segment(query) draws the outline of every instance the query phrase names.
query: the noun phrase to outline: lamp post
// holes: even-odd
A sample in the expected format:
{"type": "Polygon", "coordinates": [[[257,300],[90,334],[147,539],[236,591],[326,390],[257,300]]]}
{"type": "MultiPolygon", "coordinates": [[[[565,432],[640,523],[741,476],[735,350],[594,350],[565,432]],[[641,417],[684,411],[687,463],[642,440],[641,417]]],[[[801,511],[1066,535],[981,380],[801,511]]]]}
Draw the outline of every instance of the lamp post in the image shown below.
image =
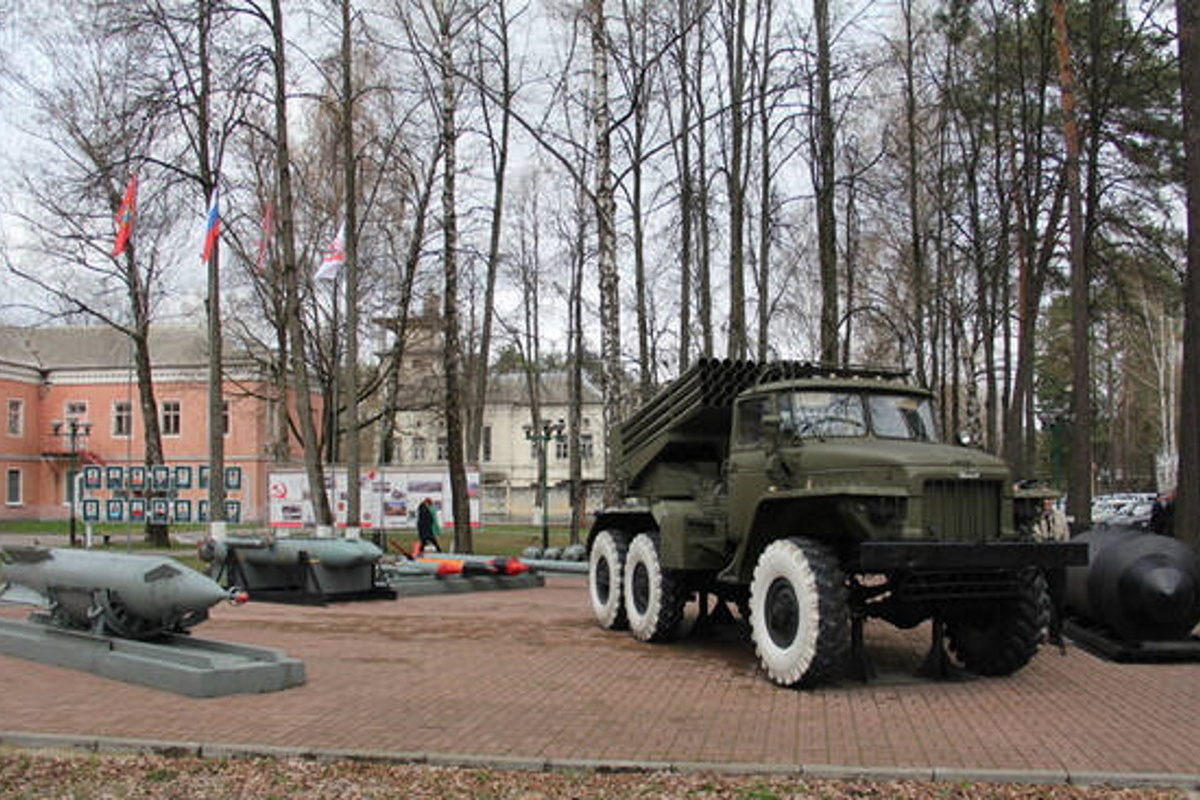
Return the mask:
{"type": "Polygon", "coordinates": [[[541,503],[542,547],[544,552],[549,546],[547,479],[547,446],[551,440],[562,441],[565,423],[560,419],[555,422],[545,421],[539,430],[531,425],[524,426],[525,437],[529,442],[538,442],[538,466],[541,503]]]}
{"type": "Polygon", "coordinates": [[[67,439],[70,455],[70,467],[67,473],[67,487],[69,506],[69,524],[70,546],[73,548],[77,546],[76,529],[76,508],[77,496],[76,476],[78,469],[78,445],[80,441],[90,435],[91,423],[85,422],[72,418],[65,423],[58,421],[52,421],[52,432],[54,436],[67,439]]]}

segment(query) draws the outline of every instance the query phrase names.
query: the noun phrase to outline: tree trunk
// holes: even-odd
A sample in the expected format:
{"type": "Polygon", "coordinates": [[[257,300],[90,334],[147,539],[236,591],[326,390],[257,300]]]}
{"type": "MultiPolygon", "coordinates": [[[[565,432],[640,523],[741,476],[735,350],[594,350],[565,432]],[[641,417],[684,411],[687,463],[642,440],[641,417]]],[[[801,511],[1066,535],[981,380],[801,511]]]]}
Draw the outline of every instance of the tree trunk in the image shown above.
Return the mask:
{"type": "Polygon", "coordinates": [[[1195,522],[1200,519],[1200,0],[1177,0],[1176,9],[1179,38],[1179,55],[1183,113],[1184,144],[1186,157],[1187,225],[1187,268],[1184,285],[1184,333],[1180,423],[1178,427],[1179,461],[1176,503],[1174,514],[1176,536],[1200,551],[1200,527],[1195,522]]]}
{"type": "Polygon", "coordinates": [[[830,17],[828,0],[814,0],[814,13],[817,38],[817,81],[818,85],[817,158],[818,173],[816,182],[818,255],[822,298],[820,316],[820,361],[827,364],[836,364],[838,357],[838,324],[839,320],[835,204],[834,126],[832,104],[832,64],[830,34],[830,17]]]}
{"type": "Polygon", "coordinates": [[[730,307],[728,325],[727,356],[732,359],[742,359],[746,357],[748,343],[746,331],[744,275],[745,213],[745,182],[743,176],[743,152],[746,136],[743,105],[745,92],[745,50],[746,0],[726,0],[726,46],[729,87],[729,102],[730,118],[728,132],[730,147],[725,166],[726,182],[729,210],[729,295],[730,307]]]}
{"type": "MultiPolygon", "coordinates": [[[[226,521],[224,467],[224,407],[222,373],[223,349],[220,281],[220,247],[214,247],[207,268],[208,360],[208,399],[207,418],[210,478],[208,492],[210,522],[220,529],[226,521]]],[[[195,137],[198,150],[202,196],[206,201],[216,187],[218,176],[213,172],[209,150],[210,132],[211,65],[209,55],[209,43],[213,9],[210,0],[199,0],[198,19],[198,61],[200,85],[197,107],[197,132],[195,137]]]]}
{"type": "Polygon", "coordinates": [[[345,201],[344,233],[346,320],[345,383],[346,427],[347,435],[345,459],[347,467],[347,532],[352,535],[359,529],[361,514],[361,463],[358,403],[358,366],[359,286],[357,192],[357,165],[354,134],[354,92],[352,76],[351,25],[352,18],[350,0],[341,0],[342,26],[341,57],[342,65],[341,130],[345,201]]]}
{"type": "Polygon", "coordinates": [[[604,0],[588,0],[587,8],[591,31],[593,78],[593,127],[595,138],[595,201],[598,230],[597,255],[600,290],[601,346],[603,366],[602,392],[605,444],[605,504],[615,502],[617,495],[614,456],[614,438],[621,414],[622,376],[620,362],[620,327],[619,278],[616,260],[615,203],[611,159],[611,118],[608,93],[608,68],[609,44],[606,28],[604,0]]]}
{"type": "Polygon", "coordinates": [[[456,118],[456,90],[450,12],[440,4],[438,13],[442,100],[441,117],[441,134],[443,157],[443,182],[442,189],[444,290],[443,307],[445,402],[444,412],[446,424],[448,464],[452,494],[455,551],[462,553],[474,552],[465,469],[460,380],[461,353],[459,336],[456,189],[456,148],[458,136],[456,118]]]}
{"type": "Polygon", "coordinates": [[[480,459],[480,448],[487,394],[495,300],[495,289],[501,258],[501,242],[511,121],[511,106],[513,95],[509,50],[507,5],[505,0],[497,0],[496,11],[498,17],[497,34],[501,51],[500,78],[501,117],[499,139],[491,142],[493,161],[493,191],[489,241],[485,282],[485,291],[479,353],[474,357],[474,365],[469,378],[473,383],[466,438],[468,459],[477,464],[480,459]]]}
{"type": "Polygon", "coordinates": [[[905,164],[912,275],[912,302],[915,366],[917,381],[924,384],[930,380],[926,370],[926,345],[925,340],[927,292],[928,281],[921,227],[919,187],[920,165],[917,136],[917,110],[915,90],[915,68],[916,64],[914,24],[913,17],[915,11],[911,0],[902,3],[905,29],[905,53],[904,62],[905,84],[905,118],[907,150],[905,164]]]}
{"type": "Polygon", "coordinates": [[[765,0],[759,11],[763,18],[762,50],[757,95],[759,136],[760,190],[758,275],[758,318],[757,357],[762,362],[770,357],[770,339],[769,332],[771,303],[770,270],[771,247],[774,234],[772,162],[770,153],[773,140],[770,115],[771,105],[768,88],[770,84],[772,57],[772,17],[774,5],[773,0],[765,0]]]}
{"type": "Polygon", "coordinates": [[[286,58],[281,0],[271,0],[272,18],[274,77],[274,109],[280,208],[279,216],[285,290],[287,294],[285,316],[290,344],[291,363],[305,464],[315,519],[319,528],[333,525],[320,455],[320,447],[314,421],[304,338],[300,317],[297,263],[294,234],[294,202],[291,183],[288,136],[286,58]]]}
{"type": "Polygon", "coordinates": [[[1079,161],[1080,149],[1078,128],[1075,114],[1074,75],[1070,60],[1070,53],[1064,0],[1055,0],[1053,6],[1058,55],[1066,158],[1064,166],[1068,198],[1068,220],[1071,270],[1070,291],[1072,346],[1072,390],[1071,394],[1072,432],[1068,474],[1069,492],[1069,512],[1079,528],[1089,528],[1091,521],[1092,428],[1090,349],[1090,278],[1084,250],[1084,236],[1080,190],[1079,161]]]}
{"type": "Polygon", "coordinates": [[[677,0],[677,23],[678,27],[677,56],[679,87],[680,121],[679,129],[672,138],[675,147],[676,165],[680,181],[679,200],[680,213],[679,260],[680,288],[680,334],[678,356],[678,367],[681,375],[690,365],[692,343],[691,338],[693,296],[692,271],[693,222],[695,195],[691,162],[691,106],[688,43],[691,24],[690,9],[694,8],[690,0],[677,0]]]}

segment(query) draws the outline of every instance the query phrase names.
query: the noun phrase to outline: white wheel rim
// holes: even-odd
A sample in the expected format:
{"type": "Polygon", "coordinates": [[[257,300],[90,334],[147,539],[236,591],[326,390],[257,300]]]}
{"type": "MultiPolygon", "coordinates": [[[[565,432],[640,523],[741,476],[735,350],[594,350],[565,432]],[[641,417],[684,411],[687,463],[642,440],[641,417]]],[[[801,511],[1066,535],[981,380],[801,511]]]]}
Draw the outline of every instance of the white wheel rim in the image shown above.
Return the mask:
{"type": "Polygon", "coordinates": [[[755,570],[751,591],[751,622],[753,636],[761,663],[773,681],[791,686],[801,680],[815,658],[820,627],[819,594],[815,575],[803,551],[791,542],[779,541],[771,544],[763,553],[755,570]],[[788,631],[795,632],[789,639],[784,634],[788,631]]]}

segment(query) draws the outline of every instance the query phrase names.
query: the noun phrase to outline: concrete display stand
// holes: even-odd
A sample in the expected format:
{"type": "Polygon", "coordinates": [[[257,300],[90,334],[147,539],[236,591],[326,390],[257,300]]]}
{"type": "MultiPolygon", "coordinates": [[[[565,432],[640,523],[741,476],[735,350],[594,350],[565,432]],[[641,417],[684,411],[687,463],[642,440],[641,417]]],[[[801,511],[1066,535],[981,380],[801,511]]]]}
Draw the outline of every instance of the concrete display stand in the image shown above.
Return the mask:
{"type": "Polygon", "coordinates": [[[200,639],[184,635],[169,636],[157,642],[146,642],[103,636],[52,627],[41,624],[0,619],[0,654],[83,671],[104,677],[197,698],[279,691],[305,683],[304,663],[278,650],[200,639]]]}
{"type": "Polygon", "coordinates": [[[1161,641],[1145,640],[1123,640],[1116,637],[1100,626],[1091,625],[1079,620],[1069,619],[1064,624],[1064,634],[1093,654],[1112,661],[1126,663],[1187,662],[1200,661],[1200,638],[1192,636],[1185,639],[1161,641]]]}

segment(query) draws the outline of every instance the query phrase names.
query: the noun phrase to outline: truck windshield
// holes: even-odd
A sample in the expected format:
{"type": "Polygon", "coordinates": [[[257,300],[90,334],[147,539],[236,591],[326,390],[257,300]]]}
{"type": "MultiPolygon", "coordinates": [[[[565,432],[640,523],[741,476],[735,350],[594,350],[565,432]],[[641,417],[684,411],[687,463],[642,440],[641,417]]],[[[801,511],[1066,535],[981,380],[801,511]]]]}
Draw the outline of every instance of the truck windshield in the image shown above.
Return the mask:
{"type": "Polygon", "coordinates": [[[839,437],[864,436],[867,431],[866,418],[862,399],[859,394],[828,391],[798,391],[781,398],[780,418],[781,429],[800,437],[839,437]]]}
{"type": "Polygon", "coordinates": [[[936,441],[937,437],[931,405],[927,398],[905,394],[861,394],[850,392],[804,390],[792,392],[780,398],[780,424],[782,430],[802,438],[861,437],[870,432],[879,437],[917,441],[936,441]]]}
{"type": "Polygon", "coordinates": [[[873,431],[877,436],[918,441],[937,441],[937,436],[931,404],[927,398],[909,395],[870,394],[868,402],[873,431]]]}

